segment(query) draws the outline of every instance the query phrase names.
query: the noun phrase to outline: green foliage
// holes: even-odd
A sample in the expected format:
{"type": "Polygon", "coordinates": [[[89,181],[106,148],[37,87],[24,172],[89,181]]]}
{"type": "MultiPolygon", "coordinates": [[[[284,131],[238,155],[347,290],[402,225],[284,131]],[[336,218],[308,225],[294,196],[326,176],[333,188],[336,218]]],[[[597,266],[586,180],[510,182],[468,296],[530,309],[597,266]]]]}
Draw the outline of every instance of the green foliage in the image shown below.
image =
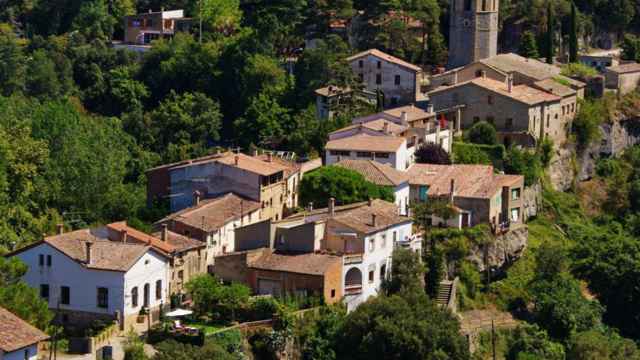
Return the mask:
{"type": "Polygon", "coordinates": [[[561,74],[568,77],[584,79],[589,79],[594,77],[598,75],[597,70],[593,68],[582,63],[572,62],[573,63],[566,64],[562,66],[561,74]]]}
{"type": "Polygon", "coordinates": [[[519,174],[524,176],[526,187],[536,183],[542,175],[544,168],[539,154],[523,149],[512,147],[507,152],[504,162],[504,171],[508,174],[519,174]]]}
{"type": "Polygon", "coordinates": [[[492,165],[497,168],[502,168],[506,150],[504,146],[500,144],[496,145],[483,145],[458,142],[453,142],[453,156],[456,164],[479,164],[492,165]]]}
{"type": "Polygon", "coordinates": [[[550,164],[553,158],[554,150],[554,143],[550,138],[546,137],[538,146],[537,152],[539,155],[540,160],[542,164],[542,167],[546,169],[550,164]]]}
{"type": "Polygon", "coordinates": [[[400,248],[395,248],[392,257],[392,262],[394,265],[393,272],[393,276],[386,277],[383,282],[382,287],[387,295],[400,294],[410,292],[421,292],[424,288],[423,282],[424,280],[425,268],[421,261],[420,255],[408,249],[400,248]]]}
{"type": "Polygon", "coordinates": [[[469,130],[465,132],[464,137],[465,141],[475,144],[486,145],[497,145],[497,135],[496,130],[494,126],[485,121],[480,121],[472,126],[469,130]]]}
{"type": "Polygon", "coordinates": [[[524,57],[538,59],[540,56],[537,45],[537,41],[534,32],[530,31],[524,31],[521,36],[520,42],[520,46],[517,53],[524,57]]]}
{"type": "Polygon", "coordinates": [[[548,2],[547,9],[547,27],[545,37],[545,42],[546,50],[545,54],[547,63],[552,64],[554,63],[555,51],[555,40],[554,42],[555,34],[555,20],[552,6],[552,2],[548,2]]]}
{"type": "Polygon", "coordinates": [[[158,351],[153,358],[155,360],[208,360],[212,359],[229,360],[235,360],[238,359],[223,348],[214,342],[206,342],[204,346],[201,347],[180,343],[173,340],[168,340],[158,344],[154,348],[158,351]]]}
{"type": "Polygon", "coordinates": [[[300,183],[300,204],[308,204],[312,202],[316,208],[326,207],[330,198],[335,197],[337,204],[344,205],[368,200],[369,199],[380,199],[388,201],[393,201],[393,193],[391,189],[386,187],[376,185],[366,181],[362,175],[354,171],[337,166],[331,166],[327,167],[323,167],[306,175],[300,183]]]}
{"type": "Polygon", "coordinates": [[[436,299],[438,294],[440,283],[444,278],[445,273],[444,262],[444,255],[442,251],[439,247],[435,247],[426,253],[425,258],[425,262],[427,266],[426,281],[425,290],[427,295],[432,299],[436,299]]]}
{"type": "Polygon", "coordinates": [[[124,360],[147,360],[148,358],[145,353],[144,348],[144,344],[132,329],[127,335],[127,339],[124,345],[124,360]]]}
{"type": "Polygon", "coordinates": [[[621,57],[623,60],[636,61],[640,60],[640,39],[633,35],[629,34],[625,34],[623,41],[621,45],[622,51],[621,57]]]}
{"type": "Polygon", "coordinates": [[[571,5],[570,28],[569,33],[569,62],[574,63],[578,61],[578,26],[577,11],[576,6],[574,2],[572,2],[571,5]]]}
{"type": "Polygon", "coordinates": [[[440,145],[436,144],[429,143],[421,146],[417,149],[414,155],[416,163],[435,164],[439,164],[446,165],[451,164],[451,161],[449,155],[440,145]]]}
{"type": "Polygon", "coordinates": [[[334,305],[321,307],[318,312],[308,312],[304,316],[298,323],[296,330],[296,338],[300,344],[301,352],[301,356],[303,360],[334,360],[338,358],[335,347],[338,340],[342,334],[341,330],[346,316],[346,308],[334,305]]]}
{"type": "Polygon", "coordinates": [[[223,285],[219,279],[207,274],[203,274],[193,278],[186,283],[185,287],[192,298],[197,312],[202,315],[209,315],[215,311],[226,311],[230,320],[235,322],[237,312],[248,304],[251,291],[247,286],[239,283],[233,283],[229,285],[223,285]]]}
{"type": "Polygon", "coordinates": [[[600,136],[599,125],[603,122],[608,119],[607,110],[603,101],[601,100],[585,100],[580,103],[578,112],[573,122],[573,127],[572,129],[576,136],[577,143],[580,148],[585,148],[593,142],[598,140],[600,136]]]}
{"type": "Polygon", "coordinates": [[[233,32],[239,27],[242,16],[242,12],[239,8],[240,3],[239,0],[192,0],[188,2],[189,4],[189,11],[198,22],[201,16],[205,31],[221,32],[225,34],[229,34],[233,32]]]}
{"type": "Polygon", "coordinates": [[[108,6],[104,0],[90,0],[83,3],[79,10],[78,15],[73,19],[72,29],[79,32],[89,39],[107,40],[110,39],[113,33],[116,19],[110,16],[108,6]]]}
{"type": "Polygon", "coordinates": [[[632,340],[623,338],[613,331],[609,330],[592,330],[575,334],[569,341],[567,352],[568,359],[602,360],[625,359],[635,360],[640,359],[640,352],[635,344],[632,340]]]}
{"type": "Polygon", "coordinates": [[[22,47],[18,44],[15,38],[12,34],[0,34],[0,94],[4,96],[9,96],[24,89],[24,78],[26,70],[25,62],[26,62],[22,47]]]}
{"type": "Polygon", "coordinates": [[[532,326],[526,325],[516,329],[512,335],[509,345],[509,351],[506,358],[509,360],[535,360],[539,359],[558,360],[565,360],[565,352],[562,344],[551,341],[545,331],[534,325],[532,326]]]}

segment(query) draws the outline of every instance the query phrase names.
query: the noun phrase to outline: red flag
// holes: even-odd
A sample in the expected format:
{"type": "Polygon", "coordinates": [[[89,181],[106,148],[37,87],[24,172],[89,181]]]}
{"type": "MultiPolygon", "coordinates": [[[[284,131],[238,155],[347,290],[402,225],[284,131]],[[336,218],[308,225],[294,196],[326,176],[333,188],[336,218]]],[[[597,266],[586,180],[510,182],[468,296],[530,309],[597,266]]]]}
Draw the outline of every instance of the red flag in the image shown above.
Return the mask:
{"type": "Polygon", "coordinates": [[[444,114],[444,113],[440,115],[440,119],[439,124],[441,129],[446,129],[447,127],[447,120],[444,114]]]}

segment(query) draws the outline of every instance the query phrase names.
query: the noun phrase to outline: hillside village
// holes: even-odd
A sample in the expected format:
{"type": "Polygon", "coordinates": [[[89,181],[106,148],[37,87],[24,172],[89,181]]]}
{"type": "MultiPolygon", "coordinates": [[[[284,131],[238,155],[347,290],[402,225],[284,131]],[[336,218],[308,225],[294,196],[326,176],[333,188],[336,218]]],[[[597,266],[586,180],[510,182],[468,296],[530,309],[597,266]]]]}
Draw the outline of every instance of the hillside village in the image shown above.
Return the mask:
{"type": "Polygon", "coordinates": [[[292,7],[209,2],[201,8],[162,8],[121,14],[116,25],[101,17],[101,0],[72,23],[90,30],[43,38],[41,30],[23,28],[20,15],[0,17],[0,52],[13,61],[0,61],[2,134],[8,139],[0,142],[0,202],[8,215],[0,224],[0,359],[330,359],[640,359],[640,312],[630,309],[638,300],[640,181],[636,173],[640,158],[638,127],[640,40],[632,36],[617,39],[623,50],[592,50],[585,35],[577,39],[579,11],[589,10],[570,1],[557,40],[551,25],[556,8],[544,6],[545,25],[536,25],[548,53],[540,56],[534,34],[523,30],[518,51],[509,36],[519,25],[501,16],[516,5],[498,0],[450,0],[434,18],[429,5],[409,13],[370,5],[351,11],[316,4],[296,40],[281,17],[296,22],[292,7]],[[386,37],[367,33],[394,23],[387,36],[411,43],[403,53],[386,37]],[[47,63],[33,71],[8,72],[22,61],[47,63]],[[441,27],[447,27],[448,50],[439,37],[441,27]],[[107,41],[93,46],[86,35],[107,41]],[[277,53],[277,62],[259,51],[277,53]]]}

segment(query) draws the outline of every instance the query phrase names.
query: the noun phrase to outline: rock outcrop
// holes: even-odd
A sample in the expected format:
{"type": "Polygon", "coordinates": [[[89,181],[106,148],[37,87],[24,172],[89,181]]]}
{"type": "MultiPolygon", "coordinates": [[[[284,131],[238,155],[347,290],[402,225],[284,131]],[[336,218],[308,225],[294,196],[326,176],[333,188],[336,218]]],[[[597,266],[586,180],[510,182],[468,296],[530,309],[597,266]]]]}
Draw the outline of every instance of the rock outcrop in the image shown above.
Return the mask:
{"type": "Polygon", "coordinates": [[[486,245],[473,245],[470,251],[470,254],[467,259],[476,265],[478,271],[485,271],[487,263],[491,269],[502,270],[512,264],[521,257],[528,244],[528,227],[522,226],[506,233],[495,238],[493,242],[486,245]]]}

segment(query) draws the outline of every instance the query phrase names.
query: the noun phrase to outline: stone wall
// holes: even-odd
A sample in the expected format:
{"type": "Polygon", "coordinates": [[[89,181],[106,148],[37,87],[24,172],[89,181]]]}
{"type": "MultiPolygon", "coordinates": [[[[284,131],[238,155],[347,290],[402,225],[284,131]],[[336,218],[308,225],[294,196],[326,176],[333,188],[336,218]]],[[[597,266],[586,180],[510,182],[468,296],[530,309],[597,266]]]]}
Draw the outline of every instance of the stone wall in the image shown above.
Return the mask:
{"type": "Polygon", "coordinates": [[[501,270],[509,266],[521,257],[528,244],[528,228],[524,225],[514,229],[503,235],[497,236],[493,242],[488,245],[488,249],[483,245],[471,245],[470,254],[467,259],[476,265],[477,269],[482,272],[486,270],[485,255],[486,251],[487,262],[491,269],[501,270]]]}

